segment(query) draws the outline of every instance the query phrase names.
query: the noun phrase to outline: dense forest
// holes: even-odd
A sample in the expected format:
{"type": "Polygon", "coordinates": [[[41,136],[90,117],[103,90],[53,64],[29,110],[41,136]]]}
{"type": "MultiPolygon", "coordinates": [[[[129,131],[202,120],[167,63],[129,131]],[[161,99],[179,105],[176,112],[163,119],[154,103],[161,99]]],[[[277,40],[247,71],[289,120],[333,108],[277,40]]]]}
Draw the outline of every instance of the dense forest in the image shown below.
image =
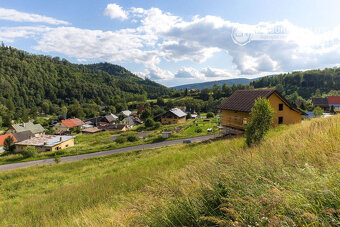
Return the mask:
{"type": "Polygon", "coordinates": [[[87,65],[77,64],[73,64],[64,59],[57,57],[30,54],[12,47],[7,47],[3,45],[0,48],[0,125],[4,120],[8,124],[9,119],[27,119],[27,115],[34,116],[38,113],[43,112],[47,114],[63,114],[67,111],[69,115],[91,116],[96,114],[98,108],[101,104],[110,106],[111,110],[116,108],[119,110],[127,108],[128,101],[144,101],[150,98],[154,98],[164,95],[170,94],[171,90],[164,86],[147,79],[143,79],[133,74],[122,67],[107,63],[102,63],[87,65]],[[81,106],[86,108],[79,113],[77,109],[81,106]]]}
{"type": "Polygon", "coordinates": [[[45,99],[54,104],[62,105],[72,103],[74,99],[78,100],[81,104],[91,101],[107,103],[113,102],[111,97],[118,97],[126,101],[158,97],[160,95],[169,94],[170,90],[167,88],[150,80],[140,78],[122,67],[106,63],[86,65],[73,64],[64,59],[57,57],[53,58],[49,56],[33,55],[11,47],[0,47],[0,103],[5,104],[10,101],[17,107],[24,107],[31,108],[37,106],[41,106],[45,99]]]}
{"type": "Polygon", "coordinates": [[[298,71],[290,73],[277,75],[268,77],[264,77],[250,83],[254,88],[274,87],[285,96],[291,95],[295,93],[304,99],[307,100],[314,96],[320,96],[330,94],[336,94],[340,89],[340,68],[327,68],[323,70],[318,70],[298,71]]]}

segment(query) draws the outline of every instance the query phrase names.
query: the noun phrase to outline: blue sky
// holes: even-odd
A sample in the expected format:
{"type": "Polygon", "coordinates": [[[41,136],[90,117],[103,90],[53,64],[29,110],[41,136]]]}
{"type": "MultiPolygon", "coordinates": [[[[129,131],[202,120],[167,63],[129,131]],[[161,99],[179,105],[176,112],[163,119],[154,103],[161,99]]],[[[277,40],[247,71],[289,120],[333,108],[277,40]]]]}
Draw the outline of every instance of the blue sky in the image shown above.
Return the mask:
{"type": "Polygon", "coordinates": [[[309,0],[291,1],[267,0],[257,1],[233,0],[205,1],[201,0],[191,1],[164,1],[160,0],[150,1],[135,0],[123,1],[62,0],[54,1],[32,0],[13,0],[0,2],[0,41],[28,52],[62,57],[76,63],[110,62],[121,65],[140,76],[149,78],[168,86],[197,82],[243,77],[252,78],[265,75],[300,70],[338,66],[340,62],[340,26],[339,1],[323,1],[309,0]]]}

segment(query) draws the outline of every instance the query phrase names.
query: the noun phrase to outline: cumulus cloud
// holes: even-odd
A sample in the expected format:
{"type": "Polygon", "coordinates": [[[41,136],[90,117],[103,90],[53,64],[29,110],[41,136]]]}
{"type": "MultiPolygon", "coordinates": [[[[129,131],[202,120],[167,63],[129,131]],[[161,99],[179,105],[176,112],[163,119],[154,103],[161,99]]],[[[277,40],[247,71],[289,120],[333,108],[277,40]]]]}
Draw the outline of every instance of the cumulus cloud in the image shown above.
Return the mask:
{"type": "Polygon", "coordinates": [[[167,70],[164,70],[154,65],[152,65],[148,67],[145,72],[137,72],[136,74],[141,77],[144,78],[148,78],[154,80],[169,80],[174,78],[174,74],[171,72],[167,70]]]}
{"type": "Polygon", "coordinates": [[[213,47],[207,48],[203,46],[202,46],[197,42],[190,42],[182,40],[180,41],[166,41],[159,45],[163,57],[168,60],[172,61],[191,60],[195,61],[196,62],[201,63],[205,61],[212,56],[215,52],[219,52],[221,50],[218,48],[213,47]]]}
{"type": "Polygon", "coordinates": [[[104,11],[104,15],[108,16],[113,19],[119,19],[124,20],[128,19],[128,12],[124,10],[123,9],[122,7],[116,4],[112,3],[110,4],[108,4],[104,11]]]}
{"type": "Polygon", "coordinates": [[[204,74],[203,74],[197,70],[191,67],[181,67],[183,68],[179,69],[175,75],[176,78],[187,78],[185,79],[191,78],[195,78],[199,79],[204,80],[205,78],[204,74]]]}
{"type": "Polygon", "coordinates": [[[51,29],[47,32],[43,33],[41,37],[37,41],[38,44],[34,47],[37,50],[45,52],[60,52],[69,56],[81,59],[99,59],[111,62],[116,62],[133,61],[138,63],[155,64],[159,63],[159,58],[156,50],[141,50],[145,43],[148,42],[148,37],[139,35],[130,30],[119,30],[114,32],[110,31],[94,30],[83,29],[72,27],[59,27],[51,29]]]}
{"type": "MultiPolygon", "coordinates": [[[[264,22],[253,25],[234,23],[215,16],[196,16],[189,20],[185,20],[180,17],[156,8],[145,9],[141,8],[132,8],[124,9],[116,4],[108,4],[104,14],[113,18],[124,20],[129,19],[133,24],[134,28],[120,29],[109,31],[83,29],[67,26],[53,27],[0,27],[0,39],[6,41],[13,41],[17,38],[34,38],[38,44],[33,48],[45,52],[56,52],[85,61],[90,59],[101,60],[117,63],[122,62],[134,62],[144,64],[146,69],[140,76],[160,80],[167,80],[175,78],[195,78],[199,80],[209,80],[215,78],[225,78],[233,76],[225,70],[209,67],[198,70],[191,67],[182,67],[177,72],[173,72],[159,68],[159,63],[163,60],[170,62],[190,61],[201,63],[212,57],[218,52],[225,51],[231,56],[234,70],[240,74],[235,76],[245,75],[249,77],[266,73],[284,72],[304,69],[330,67],[339,64],[340,54],[340,26],[328,31],[321,33],[297,26],[287,21],[280,21],[273,23],[264,22]]],[[[10,16],[21,21],[33,21],[54,24],[61,24],[65,23],[52,18],[40,16],[46,19],[32,19],[37,17],[25,16],[30,19],[22,19],[26,14],[13,10],[22,17],[10,16]]],[[[9,18],[8,9],[6,15],[0,9],[0,19],[9,18]]]]}
{"type": "Polygon", "coordinates": [[[223,78],[227,78],[232,76],[232,74],[224,70],[215,68],[208,67],[201,69],[201,73],[204,74],[205,77],[217,78],[219,77],[223,78]]]}
{"type": "Polygon", "coordinates": [[[231,75],[232,74],[224,70],[215,68],[207,67],[200,70],[190,67],[182,67],[175,73],[175,77],[177,78],[190,79],[194,79],[205,80],[203,81],[209,80],[212,78],[225,79],[230,77],[231,75]]]}
{"type": "Polygon", "coordinates": [[[20,22],[28,22],[41,23],[45,23],[55,25],[68,25],[71,23],[61,20],[57,20],[57,19],[36,14],[32,14],[18,11],[13,9],[0,8],[0,20],[6,20],[20,22]]]}
{"type": "Polygon", "coordinates": [[[13,42],[18,38],[34,38],[38,36],[42,33],[44,32],[48,32],[50,29],[49,27],[41,26],[26,26],[22,27],[0,27],[0,40],[4,42],[13,42]]]}

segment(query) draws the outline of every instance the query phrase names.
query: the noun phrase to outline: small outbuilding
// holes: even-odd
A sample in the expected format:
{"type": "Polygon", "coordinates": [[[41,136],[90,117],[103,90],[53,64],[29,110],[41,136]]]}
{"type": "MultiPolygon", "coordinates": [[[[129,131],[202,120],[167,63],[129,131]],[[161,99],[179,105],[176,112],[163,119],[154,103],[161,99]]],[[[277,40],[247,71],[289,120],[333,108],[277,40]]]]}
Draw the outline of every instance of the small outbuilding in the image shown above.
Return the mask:
{"type": "Polygon", "coordinates": [[[187,114],[180,109],[178,108],[173,108],[162,115],[161,119],[161,123],[164,124],[173,124],[182,123],[186,122],[186,116],[187,114]]]}

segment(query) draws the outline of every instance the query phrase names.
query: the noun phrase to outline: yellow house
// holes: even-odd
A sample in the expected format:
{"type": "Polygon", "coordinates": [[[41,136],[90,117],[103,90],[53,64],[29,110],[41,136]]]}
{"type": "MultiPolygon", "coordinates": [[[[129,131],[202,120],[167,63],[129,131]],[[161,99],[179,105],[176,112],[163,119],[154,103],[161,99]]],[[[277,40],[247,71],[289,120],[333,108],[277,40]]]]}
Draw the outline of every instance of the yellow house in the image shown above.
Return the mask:
{"type": "Polygon", "coordinates": [[[161,123],[164,124],[175,124],[182,123],[186,122],[186,116],[187,114],[180,109],[178,108],[173,108],[164,114],[161,118],[161,123]]]}
{"type": "Polygon", "coordinates": [[[222,125],[230,128],[239,129],[243,130],[245,126],[250,115],[250,112],[254,104],[256,99],[260,97],[268,99],[271,105],[275,112],[273,125],[276,126],[280,124],[293,124],[298,123],[302,121],[302,115],[305,115],[305,113],[295,108],[284,98],[276,91],[267,89],[268,90],[238,90],[226,100],[222,102],[218,108],[222,110],[222,125]]]}
{"type": "Polygon", "coordinates": [[[58,150],[63,149],[74,146],[74,136],[66,136],[46,135],[41,135],[43,136],[36,137],[29,139],[16,143],[15,144],[16,149],[15,150],[16,152],[20,152],[24,151],[25,147],[30,146],[31,146],[35,147],[38,152],[45,152],[58,150]]]}

